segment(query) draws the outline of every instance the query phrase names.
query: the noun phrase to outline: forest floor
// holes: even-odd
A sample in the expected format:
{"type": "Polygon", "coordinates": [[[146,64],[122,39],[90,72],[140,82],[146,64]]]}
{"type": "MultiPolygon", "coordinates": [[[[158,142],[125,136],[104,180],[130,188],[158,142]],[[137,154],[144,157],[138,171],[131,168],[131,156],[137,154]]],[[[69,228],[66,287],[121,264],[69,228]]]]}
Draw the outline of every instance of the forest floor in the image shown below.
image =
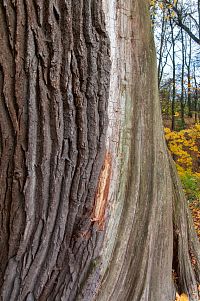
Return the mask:
{"type": "Polygon", "coordinates": [[[190,203],[189,202],[189,207],[191,211],[193,217],[194,225],[196,231],[200,241],[200,204],[199,200],[196,200],[194,201],[190,203]]]}

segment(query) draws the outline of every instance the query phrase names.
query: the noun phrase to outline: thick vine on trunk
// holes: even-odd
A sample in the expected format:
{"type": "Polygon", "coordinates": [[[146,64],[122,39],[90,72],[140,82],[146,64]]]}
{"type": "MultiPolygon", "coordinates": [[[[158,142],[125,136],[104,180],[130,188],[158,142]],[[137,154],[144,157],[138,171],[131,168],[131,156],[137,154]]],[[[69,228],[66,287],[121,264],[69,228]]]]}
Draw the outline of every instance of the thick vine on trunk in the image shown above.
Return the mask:
{"type": "Polygon", "coordinates": [[[186,206],[186,202],[172,162],[168,155],[163,135],[158,95],[154,46],[150,26],[147,1],[143,0],[127,1],[67,0],[43,1],[36,0],[15,2],[3,0],[0,4],[0,37],[3,42],[0,51],[0,151],[1,158],[0,181],[1,192],[0,197],[0,219],[0,288],[2,301],[26,300],[109,301],[136,301],[175,300],[175,290],[187,293],[192,301],[198,301],[199,261],[198,244],[186,206]],[[172,267],[176,272],[178,277],[177,288],[173,282],[172,267]],[[191,264],[191,257],[197,258],[195,268],[191,264]]]}

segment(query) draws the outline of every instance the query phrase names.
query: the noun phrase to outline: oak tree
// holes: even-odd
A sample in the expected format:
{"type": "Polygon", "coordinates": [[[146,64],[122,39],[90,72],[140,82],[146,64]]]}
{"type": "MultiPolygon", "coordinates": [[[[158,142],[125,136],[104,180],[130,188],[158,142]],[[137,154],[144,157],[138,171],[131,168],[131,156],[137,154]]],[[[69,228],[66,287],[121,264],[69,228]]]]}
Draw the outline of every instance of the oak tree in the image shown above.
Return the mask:
{"type": "Polygon", "coordinates": [[[163,134],[157,86],[157,75],[154,46],[149,17],[147,0],[102,0],[55,0],[49,1],[41,0],[19,1],[1,0],[0,5],[0,151],[1,164],[0,175],[0,288],[2,301],[26,300],[107,301],[174,300],[176,291],[187,294],[192,301],[199,300],[200,253],[199,246],[181,186],[173,163],[168,154],[163,134]]]}

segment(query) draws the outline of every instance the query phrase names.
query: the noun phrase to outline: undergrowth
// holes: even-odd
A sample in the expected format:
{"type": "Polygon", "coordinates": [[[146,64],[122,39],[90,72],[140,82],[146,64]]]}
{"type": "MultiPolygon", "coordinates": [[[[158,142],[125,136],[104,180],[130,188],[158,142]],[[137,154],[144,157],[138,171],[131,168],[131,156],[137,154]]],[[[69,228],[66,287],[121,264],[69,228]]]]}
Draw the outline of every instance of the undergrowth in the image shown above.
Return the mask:
{"type": "Polygon", "coordinates": [[[175,160],[179,176],[180,176],[182,184],[188,199],[190,201],[198,200],[200,203],[200,142],[200,124],[196,124],[196,125],[188,129],[182,130],[178,132],[172,131],[168,128],[164,128],[165,136],[169,150],[171,153],[174,160],[175,160]]]}

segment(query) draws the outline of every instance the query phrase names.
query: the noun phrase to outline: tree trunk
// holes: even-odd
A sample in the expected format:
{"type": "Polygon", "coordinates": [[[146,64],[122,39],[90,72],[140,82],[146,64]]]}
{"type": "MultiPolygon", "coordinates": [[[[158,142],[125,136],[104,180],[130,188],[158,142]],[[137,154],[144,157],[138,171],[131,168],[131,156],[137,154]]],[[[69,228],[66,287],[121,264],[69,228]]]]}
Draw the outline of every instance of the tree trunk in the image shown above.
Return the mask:
{"type": "MultiPolygon", "coordinates": [[[[192,115],[192,106],[191,89],[191,68],[192,52],[192,40],[193,39],[189,38],[189,49],[188,56],[188,60],[187,62],[187,58],[185,55],[185,59],[187,70],[187,78],[188,90],[187,88],[188,92],[187,98],[188,112],[188,117],[190,118],[194,117],[192,115]]],[[[191,28],[191,23],[190,26],[191,28]]]]}
{"type": "Polygon", "coordinates": [[[197,287],[200,275],[199,248],[185,200],[173,163],[169,157],[163,135],[158,95],[154,45],[150,27],[147,0],[128,1],[104,0],[103,4],[98,0],[20,1],[13,2],[4,0],[0,2],[0,36],[3,41],[0,51],[0,144],[1,164],[0,185],[1,189],[0,202],[1,209],[0,222],[0,272],[1,300],[6,301],[62,300],[73,301],[106,301],[175,300],[175,290],[187,293],[192,301],[199,300],[197,287]],[[176,272],[178,279],[177,284],[173,282],[172,269],[176,272]],[[192,267],[190,259],[195,257],[197,263],[192,267]]]}
{"type": "Polygon", "coordinates": [[[184,87],[184,79],[185,63],[185,57],[184,40],[183,30],[182,27],[180,31],[181,33],[181,41],[182,47],[181,51],[182,57],[181,76],[181,95],[180,99],[181,113],[181,118],[182,128],[185,128],[185,121],[184,117],[185,113],[185,107],[184,92],[185,88],[184,87]]]}
{"type": "MultiPolygon", "coordinates": [[[[173,70],[172,85],[173,85],[172,90],[171,110],[171,116],[172,120],[171,127],[172,130],[175,130],[176,125],[175,124],[175,110],[176,92],[176,67],[175,50],[175,44],[174,29],[174,25],[171,19],[170,20],[171,35],[172,53],[172,66],[173,70]]],[[[170,10],[169,13],[170,15],[170,10]]]]}
{"type": "Polygon", "coordinates": [[[199,115],[198,100],[198,87],[196,75],[196,67],[194,64],[194,85],[195,89],[194,96],[194,108],[195,114],[194,112],[195,118],[195,123],[198,123],[199,121],[199,115]]]}
{"type": "MultiPolygon", "coordinates": [[[[161,27],[160,42],[158,56],[158,87],[160,90],[161,80],[162,82],[163,68],[163,61],[164,51],[166,40],[166,23],[167,25],[166,16],[166,11],[167,10],[163,9],[162,14],[162,20],[160,21],[161,23],[161,27]]],[[[153,13],[156,15],[156,12],[153,13]]]]}

